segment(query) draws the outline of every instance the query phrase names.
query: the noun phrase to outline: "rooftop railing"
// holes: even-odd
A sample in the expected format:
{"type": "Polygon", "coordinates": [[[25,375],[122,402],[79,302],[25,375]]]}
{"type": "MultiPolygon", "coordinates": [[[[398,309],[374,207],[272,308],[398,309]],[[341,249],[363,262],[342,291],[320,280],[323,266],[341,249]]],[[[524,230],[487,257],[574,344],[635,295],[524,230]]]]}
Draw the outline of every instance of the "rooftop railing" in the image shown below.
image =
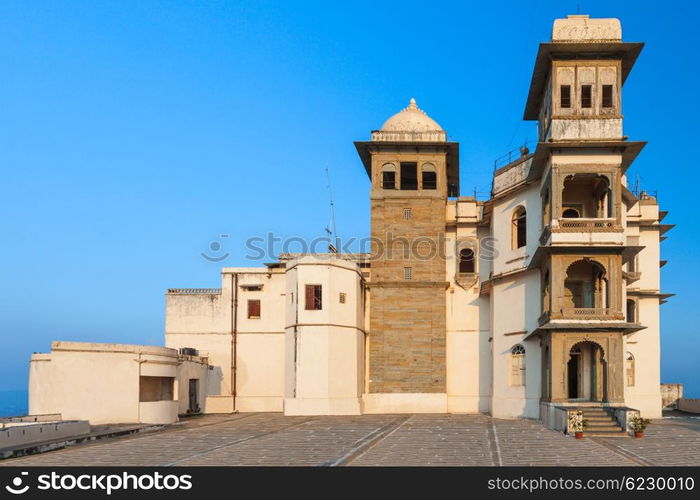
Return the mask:
{"type": "Polygon", "coordinates": [[[185,294],[189,295],[204,294],[221,294],[221,288],[172,288],[167,290],[167,294],[185,294]]]}

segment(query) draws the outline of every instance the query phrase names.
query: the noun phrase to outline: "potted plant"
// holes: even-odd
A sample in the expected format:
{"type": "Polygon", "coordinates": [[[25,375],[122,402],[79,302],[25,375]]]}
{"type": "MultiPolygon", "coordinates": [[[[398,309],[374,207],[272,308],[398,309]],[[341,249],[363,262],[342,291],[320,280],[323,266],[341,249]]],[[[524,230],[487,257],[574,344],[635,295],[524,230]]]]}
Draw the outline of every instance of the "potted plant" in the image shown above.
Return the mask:
{"type": "Polygon", "coordinates": [[[569,422],[570,422],[570,426],[574,433],[576,439],[583,439],[583,432],[584,428],[588,426],[588,421],[582,418],[583,417],[582,412],[578,412],[570,415],[569,422]]]}
{"type": "Polygon", "coordinates": [[[651,423],[651,419],[645,419],[638,416],[635,416],[630,419],[630,424],[636,438],[642,438],[645,430],[647,426],[651,423]]]}

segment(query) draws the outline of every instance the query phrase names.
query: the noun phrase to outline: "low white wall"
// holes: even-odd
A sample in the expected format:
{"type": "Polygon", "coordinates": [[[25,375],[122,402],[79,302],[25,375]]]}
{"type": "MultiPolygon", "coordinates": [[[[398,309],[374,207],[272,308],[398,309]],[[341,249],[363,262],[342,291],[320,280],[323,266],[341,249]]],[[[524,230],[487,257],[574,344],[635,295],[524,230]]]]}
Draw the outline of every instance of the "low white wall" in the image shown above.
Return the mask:
{"type": "Polygon", "coordinates": [[[681,398],[678,402],[678,409],[685,412],[694,413],[700,413],[700,399],[681,398]]]}
{"type": "Polygon", "coordinates": [[[88,434],[90,431],[90,424],[86,421],[57,421],[55,422],[23,423],[13,423],[5,424],[0,427],[0,449],[5,448],[13,448],[25,445],[64,438],[72,438],[88,434]]]}
{"type": "Polygon", "coordinates": [[[139,423],[156,424],[167,424],[175,422],[178,420],[178,401],[174,400],[169,401],[139,402],[139,423]]]}
{"type": "Polygon", "coordinates": [[[128,423],[171,423],[177,421],[177,401],[159,401],[140,407],[140,376],[176,377],[178,351],[162,347],[137,345],[72,342],[53,342],[51,354],[34,354],[30,363],[29,414],[59,413],[66,420],[88,420],[91,424],[128,423]]]}

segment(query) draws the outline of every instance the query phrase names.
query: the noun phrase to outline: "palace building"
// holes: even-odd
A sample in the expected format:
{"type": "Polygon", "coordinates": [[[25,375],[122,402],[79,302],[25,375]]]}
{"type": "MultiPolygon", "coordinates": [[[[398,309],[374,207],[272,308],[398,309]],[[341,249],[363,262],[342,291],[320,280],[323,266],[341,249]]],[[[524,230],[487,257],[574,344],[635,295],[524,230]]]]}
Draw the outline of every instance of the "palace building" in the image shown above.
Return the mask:
{"type": "MultiPolygon", "coordinates": [[[[150,367],[140,384],[157,384],[162,398],[186,397],[191,404],[170,405],[166,412],[199,411],[210,413],[274,411],[292,415],[339,415],[373,413],[487,413],[500,418],[533,417],[556,429],[572,408],[602,409],[619,418],[618,411],[634,411],[648,418],[661,417],[659,306],[670,296],[660,291],[660,244],[669,228],[654,196],[628,188],[627,171],[646,143],[630,139],[623,133],[622,88],[644,44],[623,42],[620,21],[577,15],[554,21],[551,42],[539,44],[523,119],[538,122],[538,144],[495,169],[489,200],[460,196],[459,143],[448,141],[446,131],[412,101],[372,133],[369,140],[354,143],[370,183],[372,249],[368,254],[285,255],[263,267],[223,268],[221,289],[169,289],[166,298],[165,352],[149,353],[189,367],[185,376],[179,368],[166,373],[150,367]]],[[[44,403],[41,394],[48,385],[56,353],[36,355],[31,364],[30,412],[59,412],[61,402],[44,403]]]]}

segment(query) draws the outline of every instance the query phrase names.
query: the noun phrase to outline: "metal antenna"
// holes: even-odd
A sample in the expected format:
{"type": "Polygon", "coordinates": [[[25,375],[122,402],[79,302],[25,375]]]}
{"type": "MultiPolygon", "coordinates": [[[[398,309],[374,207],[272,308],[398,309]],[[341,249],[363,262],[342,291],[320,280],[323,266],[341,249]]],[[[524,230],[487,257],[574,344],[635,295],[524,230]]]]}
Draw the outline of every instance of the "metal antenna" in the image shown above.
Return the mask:
{"type": "Polygon", "coordinates": [[[338,253],[340,246],[336,225],[334,205],[328,166],[327,165],[325,169],[327,181],[327,187],[329,195],[330,206],[331,216],[331,221],[332,231],[326,228],[326,232],[330,235],[331,231],[334,237],[334,245],[332,242],[329,246],[329,250],[333,253],[338,253]]]}

